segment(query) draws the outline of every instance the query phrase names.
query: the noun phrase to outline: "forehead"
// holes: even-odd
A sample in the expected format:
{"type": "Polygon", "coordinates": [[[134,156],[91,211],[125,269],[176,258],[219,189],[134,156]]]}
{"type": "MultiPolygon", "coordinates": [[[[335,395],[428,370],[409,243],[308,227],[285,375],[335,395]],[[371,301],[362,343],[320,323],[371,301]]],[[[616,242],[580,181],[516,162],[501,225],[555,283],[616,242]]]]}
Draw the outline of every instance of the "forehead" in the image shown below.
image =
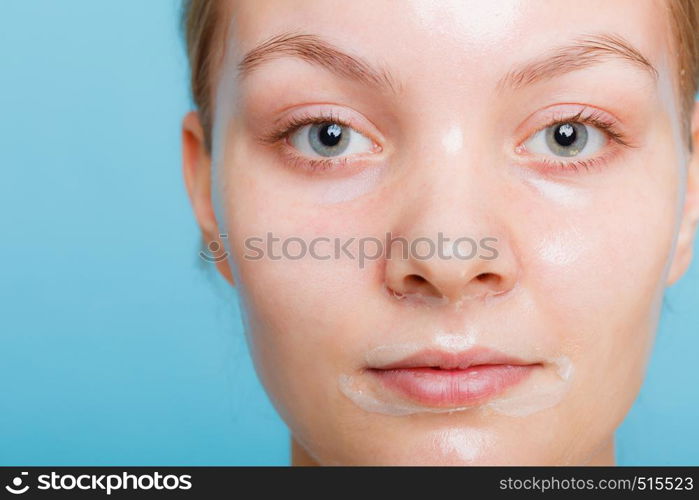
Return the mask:
{"type": "Polygon", "coordinates": [[[520,0],[499,0],[495,2],[476,0],[356,0],[339,4],[328,0],[236,0],[229,3],[230,11],[229,42],[226,49],[232,56],[229,60],[240,61],[247,52],[271,37],[291,31],[316,34],[338,45],[400,70],[411,77],[434,66],[443,69],[450,68],[452,77],[473,75],[475,66],[479,69],[479,79],[485,79],[491,71],[494,76],[513,64],[529,57],[536,57],[548,48],[565,42],[576,36],[594,33],[613,33],[626,39],[657,67],[662,66],[667,52],[670,28],[665,2],[658,0],[590,0],[583,2],[572,0],[559,0],[548,2],[520,0]]]}

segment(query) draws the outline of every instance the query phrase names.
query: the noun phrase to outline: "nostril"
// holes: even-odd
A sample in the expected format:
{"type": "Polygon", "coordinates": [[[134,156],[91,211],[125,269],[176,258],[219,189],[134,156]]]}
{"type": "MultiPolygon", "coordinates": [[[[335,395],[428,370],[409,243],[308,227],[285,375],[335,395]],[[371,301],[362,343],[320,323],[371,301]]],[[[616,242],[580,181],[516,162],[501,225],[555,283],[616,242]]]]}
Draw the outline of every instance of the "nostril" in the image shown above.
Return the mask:
{"type": "Polygon", "coordinates": [[[411,274],[404,277],[403,282],[403,290],[410,294],[419,295],[423,297],[441,297],[442,295],[438,289],[426,278],[418,274],[411,274]]]}
{"type": "Polygon", "coordinates": [[[412,284],[419,285],[425,283],[427,280],[423,277],[419,275],[415,274],[412,274],[405,277],[405,281],[408,285],[412,284]]]}
{"type": "Polygon", "coordinates": [[[493,273],[482,273],[476,276],[476,278],[479,282],[487,284],[495,285],[500,281],[500,277],[497,275],[493,273]]]}

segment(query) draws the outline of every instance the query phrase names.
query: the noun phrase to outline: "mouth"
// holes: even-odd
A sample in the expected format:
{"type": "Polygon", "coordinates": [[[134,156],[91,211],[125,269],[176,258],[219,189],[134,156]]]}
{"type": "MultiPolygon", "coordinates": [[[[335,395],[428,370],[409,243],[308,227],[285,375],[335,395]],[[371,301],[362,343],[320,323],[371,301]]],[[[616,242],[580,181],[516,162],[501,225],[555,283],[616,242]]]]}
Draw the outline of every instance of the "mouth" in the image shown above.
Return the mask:
{"type": "Polygon", "coordinates": [[[475,347],[461,352],[449,352],[437,350],[425,350],[400,360],[368,367],[366,371],[377,380],[386,389],[419,404],[441,408],[477,405],[483,403],[522,382],[536,370],[542,368],[542,364],[525,361],[490,349],[475,347]]]}

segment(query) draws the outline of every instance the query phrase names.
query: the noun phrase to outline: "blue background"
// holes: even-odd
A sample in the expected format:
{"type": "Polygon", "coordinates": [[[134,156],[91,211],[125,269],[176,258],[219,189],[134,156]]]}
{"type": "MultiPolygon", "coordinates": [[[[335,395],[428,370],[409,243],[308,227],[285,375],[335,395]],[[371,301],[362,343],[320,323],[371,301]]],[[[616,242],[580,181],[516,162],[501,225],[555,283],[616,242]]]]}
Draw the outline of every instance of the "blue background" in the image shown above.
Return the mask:
{"type": "MultiPolygon", "coordinates": [[[[271,406],[255,376],[244,341],[235,291],[197,257],[199,235],[183,187],[180,156],[180,122],[189,107],[186,59],[177,28],[178,0],[121,0],[117,2],[24,0],[3,2],[0,17],[0,228],[0,465],[179,465],[284,464],[289,463],[288,431],[271,406]]],[[[660,331],[645,386],[616,439],[619,464],[699,464],[699,372],[696,361],[699,348],[699,257],[687,275],[668,292],[660,331]]]]}

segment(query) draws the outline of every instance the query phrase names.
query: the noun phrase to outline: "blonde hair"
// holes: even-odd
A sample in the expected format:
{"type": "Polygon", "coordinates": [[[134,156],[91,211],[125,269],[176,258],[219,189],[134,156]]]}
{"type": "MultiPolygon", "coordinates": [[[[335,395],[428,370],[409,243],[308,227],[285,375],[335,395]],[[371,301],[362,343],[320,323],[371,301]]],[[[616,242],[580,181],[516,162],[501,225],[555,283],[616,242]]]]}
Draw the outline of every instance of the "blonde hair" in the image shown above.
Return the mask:
{"type": "MultiPolygon", "coordinates": [[[[215,81],[216,74],[222,63],[227,25],[223,20],[228,12],[222,10],[226,0],[183,0],[181,18],[181,27],[184,35],[191,76],[190,83],[192,98],[198,111],[204,132],[206,149],[211,152],[211,132],[213,121],[212,101],[214,97],[211,83],[215,81]]],[[[698,0],[666,0],[676,55],[677,76],[683,125],[690,150],[692,143],[689,133],[695,98],[699,85],[699,9],[698,0]]]]}

